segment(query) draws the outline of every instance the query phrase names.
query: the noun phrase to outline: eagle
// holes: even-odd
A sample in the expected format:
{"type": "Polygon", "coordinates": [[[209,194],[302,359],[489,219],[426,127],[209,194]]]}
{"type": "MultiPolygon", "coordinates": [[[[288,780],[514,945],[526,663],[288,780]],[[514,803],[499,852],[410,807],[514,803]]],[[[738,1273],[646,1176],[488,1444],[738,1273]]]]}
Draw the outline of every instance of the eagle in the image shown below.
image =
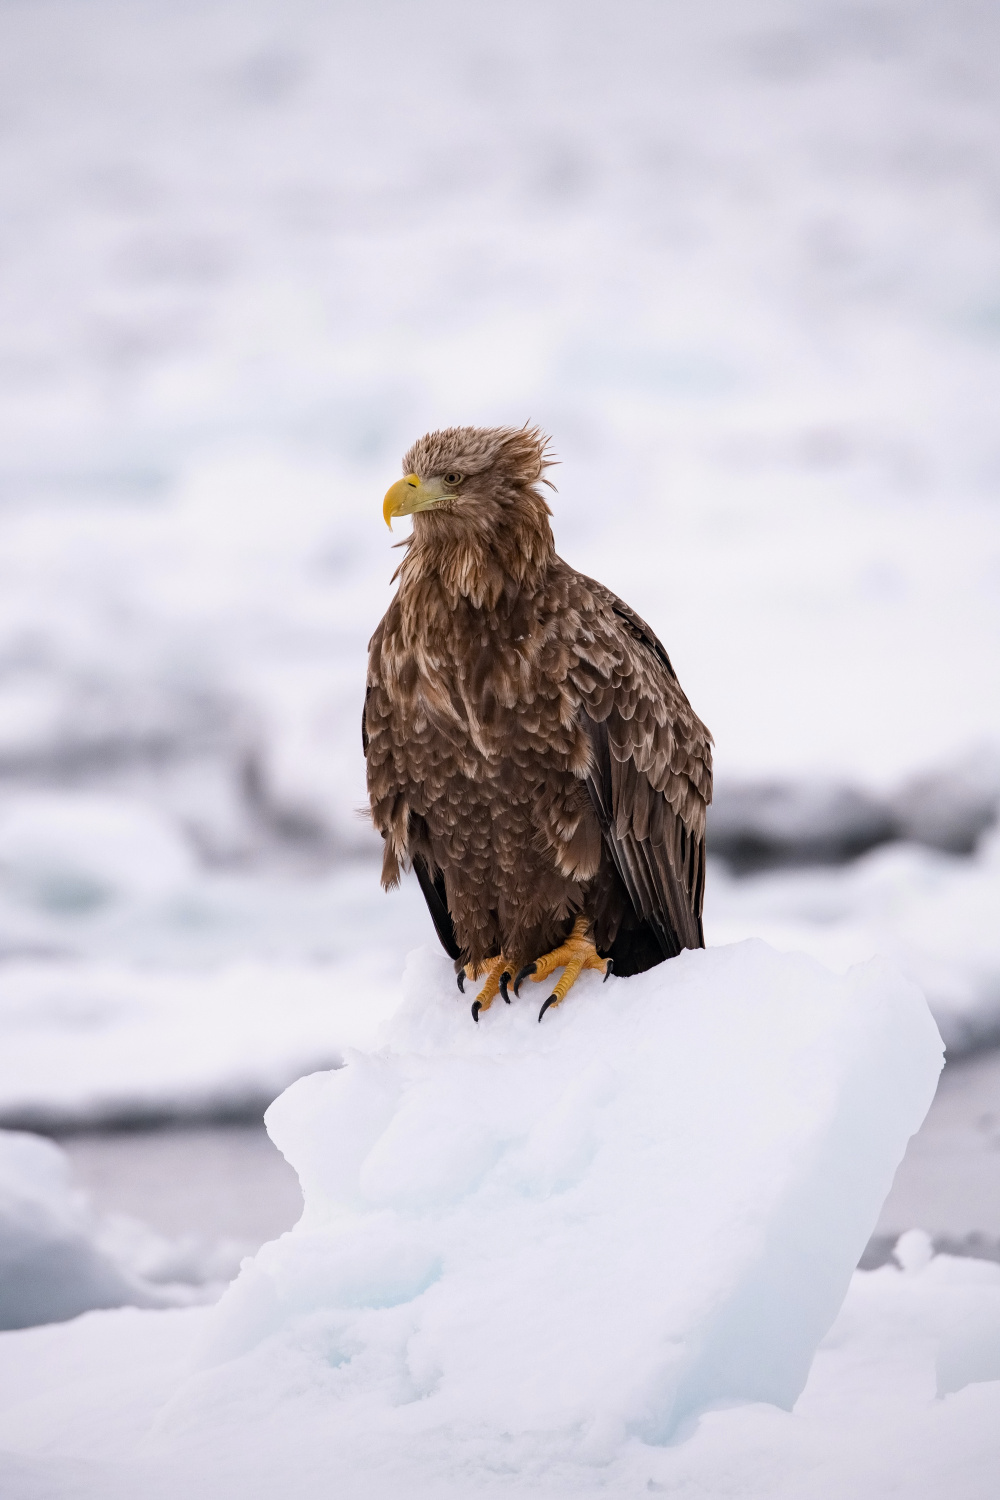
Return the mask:
{"type": "Polygon", "coordinates": [[[395,596],[370,641],[362,730],[371,816],[384,841],[382,886],[389,891],[408,867],[415,873],[441,943],[454,962],[460,991],[469,979],[481,985],[471,1011],[476,1022],[499,994],[508,1003],[528,975],[538,982],[564,970],[537,1017],[561,1002],[584,969],[631,976],[689,949],[702,947],[706,811],[712,791],[711,736],[690,705],[663,645],[645,621],[603,584],[574,570],[556,554],[549,507],[540,489],[551,462],[547,439],[536,426],[450,428],[421,436],[403,458],[403,476],[385,494],[383,517],[413,516],[395,596]]]}

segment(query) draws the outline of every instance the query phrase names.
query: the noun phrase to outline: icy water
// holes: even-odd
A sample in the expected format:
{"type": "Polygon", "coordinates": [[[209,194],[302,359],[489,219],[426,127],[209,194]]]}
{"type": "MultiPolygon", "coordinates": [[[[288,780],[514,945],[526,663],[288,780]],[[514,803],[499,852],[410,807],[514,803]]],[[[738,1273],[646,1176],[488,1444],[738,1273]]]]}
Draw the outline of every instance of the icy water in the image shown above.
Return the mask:
{"type": "Polygon", "coordinates": [[[237,1240],[253,1250],[292,1226],[301,1213],[302,1199],[295,1173],[272,1144],[262,1124],[230,1124],[224,1126],[81,1135],[62,1142],[78,1177],[100,1210],[129,1214],[171,1238],[193,1231],[211,1238],[237,1240]]]}
{"type": "MultiPolygon", "coordinates": [[[[272,1144],[261,1124],[235,1124],[218,1127],[79,1135],[63,1142],[77,1175],[101,1211],[128,1213],[170,1237],[195,1231],[207,1237],[236,1240],[253,1249],[292,1226],[302,1210],[297,1177],[272,1144]]],[[[876,1230],[876,1242],[914,1227],[924,1228],[941,1241],[958,1242],[977,1236],[1000,1245],[1000,1049],[948,1066],[927,1120],[909,1148],[876,1230]]]]}
{"type": "Polygon", "coordinates": [[[888,1234],[919,1226],[942,1238],[984,1235],[1000,1242],[1000,1051],[994,1050],[957,1062],[945,1068],[934,1103],[922,1130],[913,1138],[879,1222],[877,1233],[888,1234]]]}

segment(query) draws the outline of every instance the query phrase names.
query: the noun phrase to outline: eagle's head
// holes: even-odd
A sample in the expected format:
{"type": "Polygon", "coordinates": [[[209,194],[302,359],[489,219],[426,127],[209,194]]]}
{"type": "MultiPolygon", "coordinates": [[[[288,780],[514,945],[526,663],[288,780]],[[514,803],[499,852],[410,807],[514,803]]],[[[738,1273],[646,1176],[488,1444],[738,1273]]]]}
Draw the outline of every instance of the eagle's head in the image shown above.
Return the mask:
{"type": "Polygon", "coordinates": [[[549,510],[534,486],[544,480],[544,471],[553,461],[546,453],[548,439],[538,428],[526,425],[519,429],[459,427],[428,433],[413,444],[403,459],[403,477],[390,487],[384,499],[383,515],[390,528],[393,516],[434,514],[443,521],[448,518],[456,529],[482,531],[500,528],[512,509],[519,510],[526,499],[549,510]]]}

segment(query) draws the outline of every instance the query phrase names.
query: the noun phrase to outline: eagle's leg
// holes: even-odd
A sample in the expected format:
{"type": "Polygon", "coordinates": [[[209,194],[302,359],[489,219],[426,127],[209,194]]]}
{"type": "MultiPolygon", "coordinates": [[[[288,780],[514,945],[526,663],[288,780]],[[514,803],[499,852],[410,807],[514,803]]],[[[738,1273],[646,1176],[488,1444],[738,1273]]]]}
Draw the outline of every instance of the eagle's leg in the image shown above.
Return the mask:
{"type": "Polygon", "coordinates": [[[503,954],[480,965],[470,965],[458,971],[458,987],[464,994],[464,981],[466,977],[477,980],[485,975],[485,983],[472,1007],[472,1014],[474,1021],[478,1022],[480,1012],[489,1008],[499,992],[506,1003],[510,1003],[507,988],[511,975],[509,965],[503,954]]]}
{"type": "Polygon", "coordinates": [[[600,958],[589,932],[587,919],[581,915],[576,918],[572,932],[563,944],[534,962],[524,966],[515,978],[514,989],[516,994],[523,979],[530,975],[535,982],[545,981],[558,967],[564,967],[564,973],[539,1012],[539,1022],[549,1007],[561,1003],[584,969],[594,969],[603,973],[606,980],[611,971],[611,959],[600,958]]]}

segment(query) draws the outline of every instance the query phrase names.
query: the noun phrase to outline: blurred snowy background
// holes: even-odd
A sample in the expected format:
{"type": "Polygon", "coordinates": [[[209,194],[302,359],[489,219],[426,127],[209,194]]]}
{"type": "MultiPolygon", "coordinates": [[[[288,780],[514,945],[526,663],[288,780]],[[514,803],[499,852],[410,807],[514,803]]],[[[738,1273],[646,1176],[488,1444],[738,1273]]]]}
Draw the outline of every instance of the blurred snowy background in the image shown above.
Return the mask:
{"type": "MultiPolygon", "coordinates": [[[[224,1278],[220,1236],[255,1243],[294,1217],[295,1196],[257,1125],[265,1104],[294,1077],[335,1060],[390,1012],[404,952],[432,936],[417,892],[380,893],[374,836],[356,812],[365,799],[359,721],[367,639],[387,603],[395,561],[379,506],[408,443],[435,425],[537,421],[554,436],[556,537],[562,555],[622,593],[659,631],[718,748],[707,918],[710,943],[757,935],[840,967],[881,951],[924,987],[953,1057],[1000,1039],[1000,189],[1000,9],[988,0],[862,4],[543,0],[489,5],[318,0],[4,0],[0,24],[0,1125],[59,1134],[101,1206],[134,1212],[174,1238],[164,1249],[121,1220],[114,1254],[158,1281],[224,1278]],[[187,1133],[134,1133],[172,1120],[187,1133]]],[[[998,1165],[995,1074],[956,1150],[998,1165]]],[[[63,1169],[10,1137],[12,1200],[63,1169]]],[[[927,1229],[1000,1232],[996,1203],[963,1228],[946,1215],[927,1229]]],[[[64,1223],[91,1240],[78,1202],[64,1223]]]]}

